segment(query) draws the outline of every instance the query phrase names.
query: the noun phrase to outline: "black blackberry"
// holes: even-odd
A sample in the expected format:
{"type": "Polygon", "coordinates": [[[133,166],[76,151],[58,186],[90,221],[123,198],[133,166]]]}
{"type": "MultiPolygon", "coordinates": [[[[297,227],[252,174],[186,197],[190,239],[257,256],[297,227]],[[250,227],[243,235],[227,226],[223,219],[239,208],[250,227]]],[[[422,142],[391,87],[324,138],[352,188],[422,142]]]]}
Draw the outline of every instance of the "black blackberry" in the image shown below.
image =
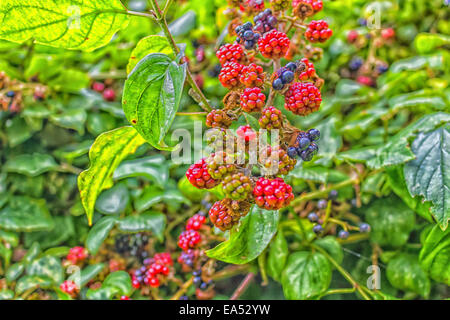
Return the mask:
{"type": "Polygon", "coordinates": [[[137,258],[142,261],[148,258],[148,253],[145,248],[148,243],[148,236],[142,233],[136,233],[138,234],[124,235],[120,235],[116,237],[115,242],[115,247],[117,252],[122,255],[127,256],[133,256],[137,258]]]}
{"type": "Polygon", "coordinates": [[[277,24],[277,18],[272,15],[272,11],[271,9],[267,9],[255,16],[254,19],[255,26],[253,30],[259,32],[263,34],[275,28],[277,24]]]}
{"type": "Polygon", "coordinates": [[[235,30],[238,37],[236,38],[236,42],[244,46],[246,50],[250,50],[254,48],[257,43],[259,38],[260,38],[260,34],[258,33],[253,32],[252,28],[252,24],[251,22],[247,22],[242,25],[237,27],[235,30]]]}

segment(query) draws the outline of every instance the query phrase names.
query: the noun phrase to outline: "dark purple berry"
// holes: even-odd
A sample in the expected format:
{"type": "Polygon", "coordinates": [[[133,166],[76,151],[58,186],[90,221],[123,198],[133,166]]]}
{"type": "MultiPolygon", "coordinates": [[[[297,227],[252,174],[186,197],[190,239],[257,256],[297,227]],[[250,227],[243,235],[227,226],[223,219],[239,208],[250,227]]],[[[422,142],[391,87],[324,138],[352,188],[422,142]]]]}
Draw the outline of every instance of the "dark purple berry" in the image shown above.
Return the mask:
{"type": "Polygon", "coordinates": [[[359,226],[360,232],[361,232],[365,233],[370,232],[371,228],[369,224],[365,223],[361,223],[359,226]]]}
{"type": "Polygon", "coordinates": [[[317,214],[314,212],[310,212],[312,213],[309,213],[307,217],[310,222],[317,222],[319,218],[317,214]]]}
{"type": "Polygon", "coordinates": [[[296,158],[297,156],[297,149],[294,147],[289,147],[287,151],[288,156],[291,158],[296,158]]]}
{"type": "Polygon", "coordinates": [[[317,206],[320,209],[325,209],[327,207],[328,201],[324,199],[322,199],[318,201],[317,206]]]}
{"type": "Polygon", "coordinates": [[[289,63],[284,67],[293,72],[295,72],[296,68],[297,70],[297,65],[293,62],[291,62],[289,63]]]}
{"type": "Polygon", "coordinates": [[[302,138],[298,139],[298,146],[299,150],[303,151],[304,150],[309,147],[311,143],[310,139],[309,139],[305,137],[300,137],[302,138]]]}
{"type": "Polygon", "coordinates": [[[347,239],[349,235],[349,232],[345,230],[341,230],[338,235],[339,238],[342,239],[347,239]]]}
{"type": "Polygon", "coordinates": [[[283,81],[279,78],[278,78],[273,81],[272,86],[274,90],[282,90],[284,86],[283,81]]]}
{"type": "Polygon", "coordinates": [[[323,227],[320,225],[318,224],[313,227],[313,232],[317,234],[321,234],[323,231],[323,227]]]}
{"type": "Polygon", "coordinates": [[[287,84],[293,81],[294,79],[294,73],[292,71],[288,70],[282,73],[281,78],[284,84],[287,84]]]}
{"type": "Polygon", "coordinates": [[[307,133],[308,137],[313,141],[316,141],[320,139],[320,131],[317,129],[310,129],[307,133]]]}
{"type": "Polygon", "coordinates": [[[336,200],[338,196],[338,191],[336,190],[331,190],[328,195],[328,199],[332,200],[336,200]]]}

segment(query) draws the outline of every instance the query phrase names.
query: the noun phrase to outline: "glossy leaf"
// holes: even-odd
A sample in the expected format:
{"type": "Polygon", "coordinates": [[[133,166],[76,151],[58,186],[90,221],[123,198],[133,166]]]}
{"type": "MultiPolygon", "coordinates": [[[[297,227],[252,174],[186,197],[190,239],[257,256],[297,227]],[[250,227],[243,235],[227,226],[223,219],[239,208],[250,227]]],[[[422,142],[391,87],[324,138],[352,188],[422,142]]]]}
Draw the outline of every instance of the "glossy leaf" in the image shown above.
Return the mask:
{"type": "Polygon", "coordinates": [[[115,214],[119,214],[123,212],[129,203],[130,199],[129,193],[128,189],[125,184],[119,183],[111,188],[102,192],[98,198],[95,205],[95,209],[99,211],[100,213],[108,215],[115,214]]]}
{"type": "Polygon", "coordinates": [[[270,246],[267,261],[267,270],[269,275],[276,280],[279,281],[281,280],[281,274],[283,270],[287,260],[289,254],[288,245],[286,240],[280,228],[270,246]]]}
{"type": "Polygon", "coordinates": [[[444,283],[450,286],[450,230],[448,227],[446,231],[442,231],[439,226],[435,226],[426,236],[423,242],[423,246],[420,252],[419,257],[420,264],[433,280],[444,283]]]}
{"type": "Polygon", "coordinates": [[[44,256],[40,258],[33,261],[27,266],[26,271],[27,275],[45,276],[53,280],[53,283],[57,284],[61,283],[64,279],[64,270],[59,259],[55,257],[51,256],[44,256]]]}
{"type": "Polygon", "coordinates": [[[150,211],[134,215],[128,216],[119,220],[118,223],[118,229],[124,232],[141,232],[150,231],[162,241],[163,237],[164,230],[166,225],[166,216],[159,212],[154,212],[150,211]]]}
{"type": "Polygon", "coordinates": [[[15,290],[16,294],[21,294],[30,289],[37,288],[47,289],[51,287],[54,283],[52,279],[46,276],[32,275],[25,275],[18,280],[16,284],[15,290]]]}
{"type": "Polygon", "coordinates": [[[158,186],[162,188],[168,180],[169,176],[169,169],[165,158],[161,155],[154,156],[146,157],[138,159],[125,161],[121,163],[114,173],[113,178],[117,180],[132,177],[144,177],[152,181],[158,186]]]}
{"type": "Polygon", "coordinates": [[[184,203],[189,205],[190,201],[182,195],[179,191],[175,189],[163,190],[158,190],[151,186],[151,187],[145,189],[143,194],[136,200],[134,204],[137,211],[141,212],[147,210],[153,206],[159,203],[163,202],[169,205],[172,205],[184,203]]]}
{"type": "Polygon", "coordinates": [[[314,241],[314,244],[324,249],[337,263],[341,264],[344,258],[344,256],[342,248],[338,241],[337,241],[335,237],[331,236],[327,236],[323,238],[320,238],[314,241]]]}
{"type": "Polygon", "coordinates": [[[378,199],[374,201],[367,206],[362,208],[365,213],[366,220],[370,225],[372,230],[370,234],[371,241],[382,246],[389,246],[398,247],[403,245],[407,242],[410,233],[413,229],[415,224],[415,217],[414,212],[395,196],[389,196],[391,197],[378,199]]]}
{"type": "Polygon", "coordinates": [[[312,252],[300,251],[290,255],[288,259],[287,264],[283,272],[281,281],[286,299],[295,300],[316,299],[328,289],[331,281],[331,267],[325,256],[317,252],[312,252]]]}
{"type": "Polygon", "coordinates": [[[51,171],[57,168],[58,166],[53,157],[49,155],[37,153],[32,154],[23,154],[19,156],[9,159],[5,164],[3,168],[6,172],[13,172],[26,175],[32,177],[37,176],[46,172],[51,171]]]}
{"type": "Polygon", "coordinates": [[[186,64],[180,65],[171,59],[166,55],[158,53],[154,53],[148,55],[140,61],[128,78],[125,84],[122,102],[125,113],[128,120],[145,139],[154,147],[161,150],[171,150],[172,148],[165,146],[164,139],[175,117],[180,102],[186,74],[186,64]]]}
{"type": "Polygon", "coordinates": [[[81,173],[78,178],[78,185],[80,192],[80,196],[90,224],[91,224],[96,200],[101,191],[112,186],[112,176],[115,170],[124,158],[135,152],[137,148],[145,142],[143,138],[131,127],[122,127],[103,134],[98,137],[91,148],[89,155],[91,162],[89,169],[81,173]]]}
{"type": "Polygon", "coordinates": [[[168,40],[164,36],[154,35],[150,35],[140,40],[137,44],[135,48],[132,52],[127,66],[127,74],[131,73],[132,71],[139,62],[149,54],[154,53],[161,53],[167,55],[171,58],[175,58],[173,55],[173,51],[170,45],[168,40]]]}
{"type": "Polygon", "coordinates": [[[29,0],[25,2],[18,0],[2,0],[0,7],[0,19],[2,23],[2,28],[0,32],[0,38],[21,43],[34,38],[36,42],[48,45],[70,49],[78,49],[90,51],[107,44],[115,33],[120,29],[126,27],[128,20],[128,16],[124,14],[126,10],[119,0],[85,0],[80,3],[75,1],[67,0],[61,0],[57,2],[50,0],[29,0]]]}
{"type": "Polygon", "coordinates": [[[75,281],[77,276],[80,276],[80,284],[79,282],[80,287],[84,287],[89,281],[93,279],[104,269],[105,265],[103,263],[99,263],[97,264],[89,265],[82,269],[80,273],[79,274],[75,273],[70,276],[69,280],[75,281]]]}
{"type": "Polygon", "coordinates": [[[431,201],[433,205],[431,209],[432,214],[443,230],[447,228],[450,217],[450,125],[448,124],[433,131],[426,133],[420,133],[414,141],[411,147],[416,159],[405,164],[404,173],[409,192],[414,196],[423,196],[427,201],[431,201]]]}
{"type": "Polygon", "coordinates": [[[427,299],[430,292],[430,282],[426,274],[421,267],[416,256],[403,253],[388,262],[386,273],[389,281],[396,288],[406,291],[411,291],[421,295],[427,299]]]}
{"type": "Polygon", "coordinates": [[[90,230],[87,236],[86,243],[86,247],[91,254],[96,254],[98,251],[101,245],[117,222],[117,218],[113,216],[106,216],[96,222],[94,226],[90,230]]]}
{"type": "Polygon", "coordinates": [[[208,257],[223,261],[228,263],[239,264],[245,264],[255,259],[263,252],[270,242],[277,229],[279,217],[279,211],[267,211],[254,206],[250,212],[241,220],[240,224],[231,231],[229,239],[212,249],[205,252],[208,257]]]}

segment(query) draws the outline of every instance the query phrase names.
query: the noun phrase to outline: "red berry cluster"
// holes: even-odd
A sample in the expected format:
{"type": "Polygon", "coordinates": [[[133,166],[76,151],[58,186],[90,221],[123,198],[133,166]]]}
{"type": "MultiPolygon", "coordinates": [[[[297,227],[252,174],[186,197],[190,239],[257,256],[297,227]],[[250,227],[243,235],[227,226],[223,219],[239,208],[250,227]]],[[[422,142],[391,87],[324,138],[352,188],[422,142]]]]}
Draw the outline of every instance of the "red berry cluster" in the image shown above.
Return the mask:
{"type": "Polygon", "coordinates": [[[298,75],[299,80],[304,81],[309,80],[316,76],[316,73],[314,65],[306,58],[303,58],[299,61],[304,64],[306,68],[305,70],[300,72],[299,77],[298,75]]]}
{"type": "Polygon", "coordinates": [[[272,59],[278,59],[284,57],[288,50],[290,45],[290,41],[286,34],[282,32],[276,30],[272,30],[261,37],[258,41],[258,46],[259,50],[264,57],[272,59]]]}
{"type": "Polygon", "coordinates": [[[278,210],[288,205],[294,198],[292,191],[292,187],[284,182],[282,178],[269,179],[262,177],[256,182],[256,185],[253,191],[253,194],[255,198],[255,203],[261,208],[268,210],[278,210]]]}
{"type": "Polygon", "coordinates": [[[215,109],[208,113],[208,114],[206,118],[206,124],[208,127],[215,128],[227,128],[231,125],[232,121],[232,119],[227,115],[226,111],[225,111],[221,109],[215,109]]]}
{"type": "Polygon", "coordinates": [[[323,8],[323,1],[321,0],[293,0],[292,3],[292,7],[295,8],[302,4],[307,4],[311,6],[314,12],[312,13],[314,14],[322,10],[323,8]]]}
{"type": "Polygon", "coordinates": [[[77,246],[70,249],[68,254],[66,258],[70,263],[75,264],[76,264],[85,260],[88,256],[88,252],[85,248],[80,246],[77,246]]]}
{"type": "Polygon", "coordinates": [[[309,114],[318,110],[322,101],[321,94],[318,88],[311,83],[302,83],[298,82],[293,84],[285,94],[285,108],[298,115],[305,116],[309,114]]]}
{"type": "Polygon", "coordinates": [[[261,110],[264,106],[264,105],[266,98],[264,94],[265,93],[262,93],[261,89],[257,87],[253,88],[246,88],[242,94],[240,98],[240,104],[242,108],[245,112],[257,112],[261,110]]]}
{"type": "Polygon", "coordinates": [[[116,100],[116,93],[114,89],[112,88],[107,88],[105,84],[101,82],[94,82],[92,85],[92,89],[97,92],[102,94],[104,99],[105,100],[111,102],[112,102],[116,100]]]}
{"type": "Polygon", "coordinates": [[[247,66],[242,67],[242,72],[240,76],[240,81],[244,86],[248,88],[255,87],[262,87],[264,83],[265,77],[264,71],[262,67],[253,63],[252,63],[247,66]]]}
{"type": "Polygon", "coordinates": [[[189,182],[194,186],[200,189],[210,189],[218,185],[219,181],[214,180],[209,173],[205,159],[201,159],[200,161],[190,166],[186,173],[186,176],[189,182]]]}
{"type": "Polygon", "coordinates": [[[219,80],[224,87],[230,89],[234,89],[236,88],[240,85],[239,78],[243,67],[244,66],[236,62],[227,62],[222,68],[219,75],[219,80]]]}
{"type": "Polygon", "coordinates": [[[243,49],[241,45],[237,44],[226,44],[222,46],[221,46],[217,52],[216,51],[216,55],[222,65],[223,65],[229,62],[236,62],[240,63],[241,62],[245,59],[245,54],[243,49]]]}
{"type": "Polygon", "coordinates": [[[144,260],[144,266],[136,270],[131,274],[132,278],[132,286],[137,289],[144,285],[147,285],[151,287],[159,287],[164,279],[166,277],[170,274],[171,268],[173,265],[173,261],[169,253],[157,253],[152,258],[144,260]]]}
{"type": "Polygon", "coordinates": [[[201,236],[199,232],[195,230],[185,230],[180,234],[178,242],[178,245],[182,250],[187,251],[185,250],[196,248],[196,247],[201,241],[201,236]]]}
{"type": "Polygon", "coordinates": [[[327,22],[323,20],[318,20],[316,21],[311,21],[306,31],[305,32],[305,37],[311,42],[324,42],[331,37],[333,33],[331,29],[329,27],[327,22]]]}
{"type": "Polygon", "coordinates": [[[206,221],[206,217],[198,214],[195,214],[195,215],[188,219],[186,226],[186,230],[199,230],[206,221]]]}
{"type": "Polygon", "coordinates": [[[239,222],[240,218],[248,214],[251,206],[249,202],[243,201],[235,201],[227,198],[220,201],[217,201],[211,208],[209,212],[209,216],[212,223],[218,228],[223,231],[229,230],[235,225],[239,222]]]}
{"type": "Polygon", "coordinates": [[[257,138],[257,133],[252,129],[250,125],[244,125],[246,126],[241,126],[236,130],[236,134],[240,137],[246,142],[249,142],[257,138]]]}
{"type": "Polygon", "coordinates": [[[60,290],[68,294],[73,298],[74,297],[78,294],[79,290],[79,289],[73,280],[65,280],[60,286],[60,290]]]}

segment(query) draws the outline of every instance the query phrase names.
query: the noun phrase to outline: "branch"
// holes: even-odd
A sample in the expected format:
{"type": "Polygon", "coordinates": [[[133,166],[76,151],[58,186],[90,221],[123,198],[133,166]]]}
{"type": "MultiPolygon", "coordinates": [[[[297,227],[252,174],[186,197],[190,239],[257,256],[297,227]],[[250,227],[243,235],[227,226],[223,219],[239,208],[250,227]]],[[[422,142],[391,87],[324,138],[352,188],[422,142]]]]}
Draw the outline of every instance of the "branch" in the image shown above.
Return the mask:
{"type": "Polygon", "coordinates": [[[246,290],[250,284],[253,279],[254,279],[255,275],[254,273],[249,273],[242,281],[238,288],[235,291],[230,299],[231,300],[237,300],[246,290]]]}

